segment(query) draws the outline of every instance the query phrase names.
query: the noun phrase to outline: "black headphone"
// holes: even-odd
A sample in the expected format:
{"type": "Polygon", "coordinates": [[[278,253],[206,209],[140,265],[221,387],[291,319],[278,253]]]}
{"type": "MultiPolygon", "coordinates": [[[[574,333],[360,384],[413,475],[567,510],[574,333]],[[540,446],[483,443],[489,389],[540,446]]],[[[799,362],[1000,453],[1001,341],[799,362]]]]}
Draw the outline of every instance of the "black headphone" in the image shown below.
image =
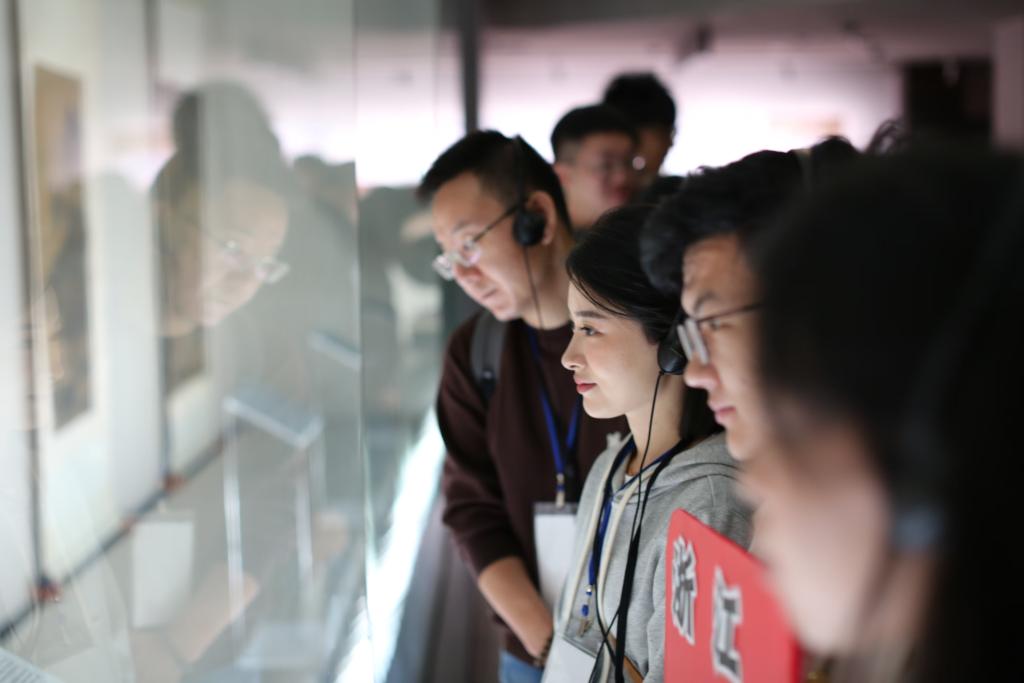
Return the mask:
{"type": "Polygon", "coordinates": [[[516,160],[517,196],[517,208],[514,215],[513,224],[513,235],[516,242],[525,248],[539,244],[543,238],[547,223],[547,218],[542,212],[528,209],[526,205],[527,145],[521,136],[517,135],[513,140],[516,160]]]}
{"type": "Polygon", "coordinates": [[[660,341],[657,351],[657,358],[660,371],[664,374],[675,375],[681,375],[685,368],[687,360],[677,333],[676,327],[684,320],[685,315],[681,310],[676,316],[665,337],[660,341]]]}

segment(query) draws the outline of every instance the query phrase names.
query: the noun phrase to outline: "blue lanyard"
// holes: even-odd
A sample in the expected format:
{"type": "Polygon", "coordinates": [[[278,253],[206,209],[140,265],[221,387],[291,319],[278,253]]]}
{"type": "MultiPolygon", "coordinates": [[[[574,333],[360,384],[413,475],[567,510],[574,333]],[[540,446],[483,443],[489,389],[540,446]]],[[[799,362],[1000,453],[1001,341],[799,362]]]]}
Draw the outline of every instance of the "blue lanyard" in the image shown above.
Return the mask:
{"type": "Polygon", "coordinates": [[[603,484],[601,512],[596,533],[592,545],[588,568],[588,586],[586,590],[588,599],[581,610],[584,617],[589,617],[589,602],[597,582],[600,560],[611,515],[611,508],[615,496],[627,488],[646,471],[657,466],[664,461],[674,456],[683,450],[683,442],[678,443],[655,460],[647,464],[635,475],[625,480],[618,490],[613,493],[611,483],[612,478],[626,459],[636,451],[635,444],[632,436],[617,454],[610,470],[603,484]]]}
{"type": "Polygon", "coordinates": [[[556,505],[560,507],[564,506],[566,494],[565,460],[571,455],[575,448],[581,416],[582,397],[578,398],[573,409],[563,449],[559,436],[554,413],[549,395],[544,380],[542,369],[542,361],[536,331],[527,326],[527,334],[537,369],[540,383],[540,398],[543,411],[556,470],[556,505]]]}

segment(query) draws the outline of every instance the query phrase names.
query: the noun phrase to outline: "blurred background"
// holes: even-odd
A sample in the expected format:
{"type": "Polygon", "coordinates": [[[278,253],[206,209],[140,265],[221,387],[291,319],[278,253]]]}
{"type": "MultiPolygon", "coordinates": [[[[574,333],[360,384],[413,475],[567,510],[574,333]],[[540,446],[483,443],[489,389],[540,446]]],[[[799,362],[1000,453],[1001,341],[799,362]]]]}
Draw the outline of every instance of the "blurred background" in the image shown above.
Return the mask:
{"type": "Polygon", "coordinates": [[[488,681],[496,667],[489,618],[439,523],[437,484],[444,451],[431,414],[444,338],[470,309],[464,297],[433,275],[431,225],[411,190],[436,156],[470,128],[492,128],[522,136],[550,159],[550,130],[566,110],[599,100],[609,79],[622,71],[651,71],[671,89],[678,107],[675,143],[663,167],[668,175],[728,162],[761,148],[790,149],[838,134],[863,147],[881,122],[899,117],[911,131],[1024,147],[1024,9],[1000,0],[742,1],[363,0],[5,0],[0,3],[0,534],[0,668],[18,665],[69,681],[488,681]]]}

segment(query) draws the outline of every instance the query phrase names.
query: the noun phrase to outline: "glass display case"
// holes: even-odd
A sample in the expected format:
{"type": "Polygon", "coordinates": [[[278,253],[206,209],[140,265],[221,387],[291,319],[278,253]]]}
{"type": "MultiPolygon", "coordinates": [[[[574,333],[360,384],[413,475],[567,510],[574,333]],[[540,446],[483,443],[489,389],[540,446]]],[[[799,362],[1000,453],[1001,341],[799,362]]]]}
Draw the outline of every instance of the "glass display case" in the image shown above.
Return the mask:
{"type": "Polygon", "coordinates": [[[0,543],[8,550],[0,569],[0,672],[22,670],[60,681],[384,681],[395,655],[423,535],[436,499],[442,447],[431,413],[441,350],[441,294],[429,265],[433,250],[430,227],[411,188],[443,143],[460,131],[439,1],[422,3],[413,17],[381,3],[327,0],[31,0],[6,0],[0,13],[0,260],[0,468],[0,543]]]}

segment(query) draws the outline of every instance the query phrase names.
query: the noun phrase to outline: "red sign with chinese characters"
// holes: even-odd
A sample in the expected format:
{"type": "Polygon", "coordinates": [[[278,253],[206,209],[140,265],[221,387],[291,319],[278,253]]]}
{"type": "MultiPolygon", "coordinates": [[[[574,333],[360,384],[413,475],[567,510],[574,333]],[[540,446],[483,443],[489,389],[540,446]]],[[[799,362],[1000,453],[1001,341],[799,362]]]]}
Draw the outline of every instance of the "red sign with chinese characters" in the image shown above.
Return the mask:
{"type": "Polygon", "coordinates": [[[747,552],[682,510],[677,510],[671,519],[666,550],[666,598],[665,681],[684,683],[799,683],[802,658],[799,646],[780,607],[765,581],[763,567],[747,552]]]}

